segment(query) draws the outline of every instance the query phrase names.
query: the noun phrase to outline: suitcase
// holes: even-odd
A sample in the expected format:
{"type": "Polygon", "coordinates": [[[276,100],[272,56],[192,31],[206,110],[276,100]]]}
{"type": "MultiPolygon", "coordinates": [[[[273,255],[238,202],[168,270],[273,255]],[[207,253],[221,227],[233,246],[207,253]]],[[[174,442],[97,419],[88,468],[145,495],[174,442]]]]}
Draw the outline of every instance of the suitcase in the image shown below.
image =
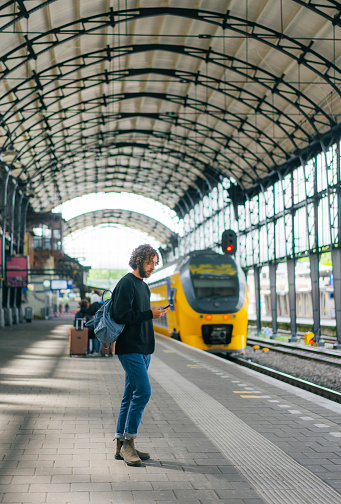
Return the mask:
{"type": "Polygon", "coordinates": [[[84,323],[83,319],[76,319],[76,327],[71,327],[69,331],[69,353],[70,357],[73,355],[86,355],[88,346],[88,328],[84,328],[84,323]]]}
{"type": "Polygon", "coordinates": [[[107,355],[109,356],[113,356],[115,349],[115,342],[111,344],[106,343],[102,343],[101,350],[101,355],[103,356],[107,355]]]}

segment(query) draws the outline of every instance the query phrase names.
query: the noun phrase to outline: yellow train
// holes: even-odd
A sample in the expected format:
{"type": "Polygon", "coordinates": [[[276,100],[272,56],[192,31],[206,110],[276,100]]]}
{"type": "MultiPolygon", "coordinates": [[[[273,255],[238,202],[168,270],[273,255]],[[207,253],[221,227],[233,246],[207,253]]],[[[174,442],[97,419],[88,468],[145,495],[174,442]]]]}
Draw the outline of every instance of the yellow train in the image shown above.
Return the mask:
{"type": "Polygon", "coordinates": [[[211,352],[221,352],[228,353],[242,351],[246,345],[248,318],[247,313],[248,301],[245,276],[241,268],[231,256],[223,255],[210,251],[196,251],[167,266],[158,269],[148,281],[151,292],[151,306],[161,306],[172,305],[165,316],[154,320],[155,331],[167,336],[177,339],[191,346],[211,352]]]}

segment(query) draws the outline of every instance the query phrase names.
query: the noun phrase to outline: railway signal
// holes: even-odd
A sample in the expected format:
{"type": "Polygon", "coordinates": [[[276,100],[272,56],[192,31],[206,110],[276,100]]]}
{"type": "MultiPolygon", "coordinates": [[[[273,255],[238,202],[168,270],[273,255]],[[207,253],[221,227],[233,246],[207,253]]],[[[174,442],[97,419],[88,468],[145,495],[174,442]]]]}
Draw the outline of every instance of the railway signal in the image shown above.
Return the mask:
{"type": "Polygon", "coordinates": [[[232,230],[225,230],[222,234],[222,249],[225,254],[229,255],[233,255],[236,253],[237,247],[237,237],[236,233],[232,230]]]}

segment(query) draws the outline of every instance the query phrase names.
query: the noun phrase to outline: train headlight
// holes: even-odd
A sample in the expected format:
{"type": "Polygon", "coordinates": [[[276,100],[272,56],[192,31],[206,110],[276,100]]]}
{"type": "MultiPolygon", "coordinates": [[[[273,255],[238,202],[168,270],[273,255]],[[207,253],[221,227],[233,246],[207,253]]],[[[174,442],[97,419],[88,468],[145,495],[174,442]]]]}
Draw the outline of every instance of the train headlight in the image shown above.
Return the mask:
{"type": "Polygon", "coordinates": [[[205,316],[206,320],[210,321],[208,320],[212,320],[212,316],[213,315],[209,314],[207,316],[206,314],[206,318],[205,316]]]}
{"type": "Polygon", "coordinates": [[[226,313],[223,317],[224,320],[228,320],[230,316],[227,314],[226,313]]]}

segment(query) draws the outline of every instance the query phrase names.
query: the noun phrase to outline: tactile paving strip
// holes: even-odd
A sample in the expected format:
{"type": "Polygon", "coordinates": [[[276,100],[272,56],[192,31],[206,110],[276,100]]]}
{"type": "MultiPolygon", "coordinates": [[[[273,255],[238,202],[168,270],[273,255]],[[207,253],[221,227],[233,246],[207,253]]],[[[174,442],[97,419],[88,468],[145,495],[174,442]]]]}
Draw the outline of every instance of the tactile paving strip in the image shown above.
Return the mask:
{"type": "Polygon", "coordinates": [[[150,374],[167,392],[176,402],[179,406],[204,433],[210,440],[252,485],[264,500],[270,504],[320,504],[326,502],[336,504],[341,504],[341,495],[320,479],[285,453],[279,448],[254,430],[218,402],[164,363],[160,359],[153,357],[150,369],[150,374]]]}

